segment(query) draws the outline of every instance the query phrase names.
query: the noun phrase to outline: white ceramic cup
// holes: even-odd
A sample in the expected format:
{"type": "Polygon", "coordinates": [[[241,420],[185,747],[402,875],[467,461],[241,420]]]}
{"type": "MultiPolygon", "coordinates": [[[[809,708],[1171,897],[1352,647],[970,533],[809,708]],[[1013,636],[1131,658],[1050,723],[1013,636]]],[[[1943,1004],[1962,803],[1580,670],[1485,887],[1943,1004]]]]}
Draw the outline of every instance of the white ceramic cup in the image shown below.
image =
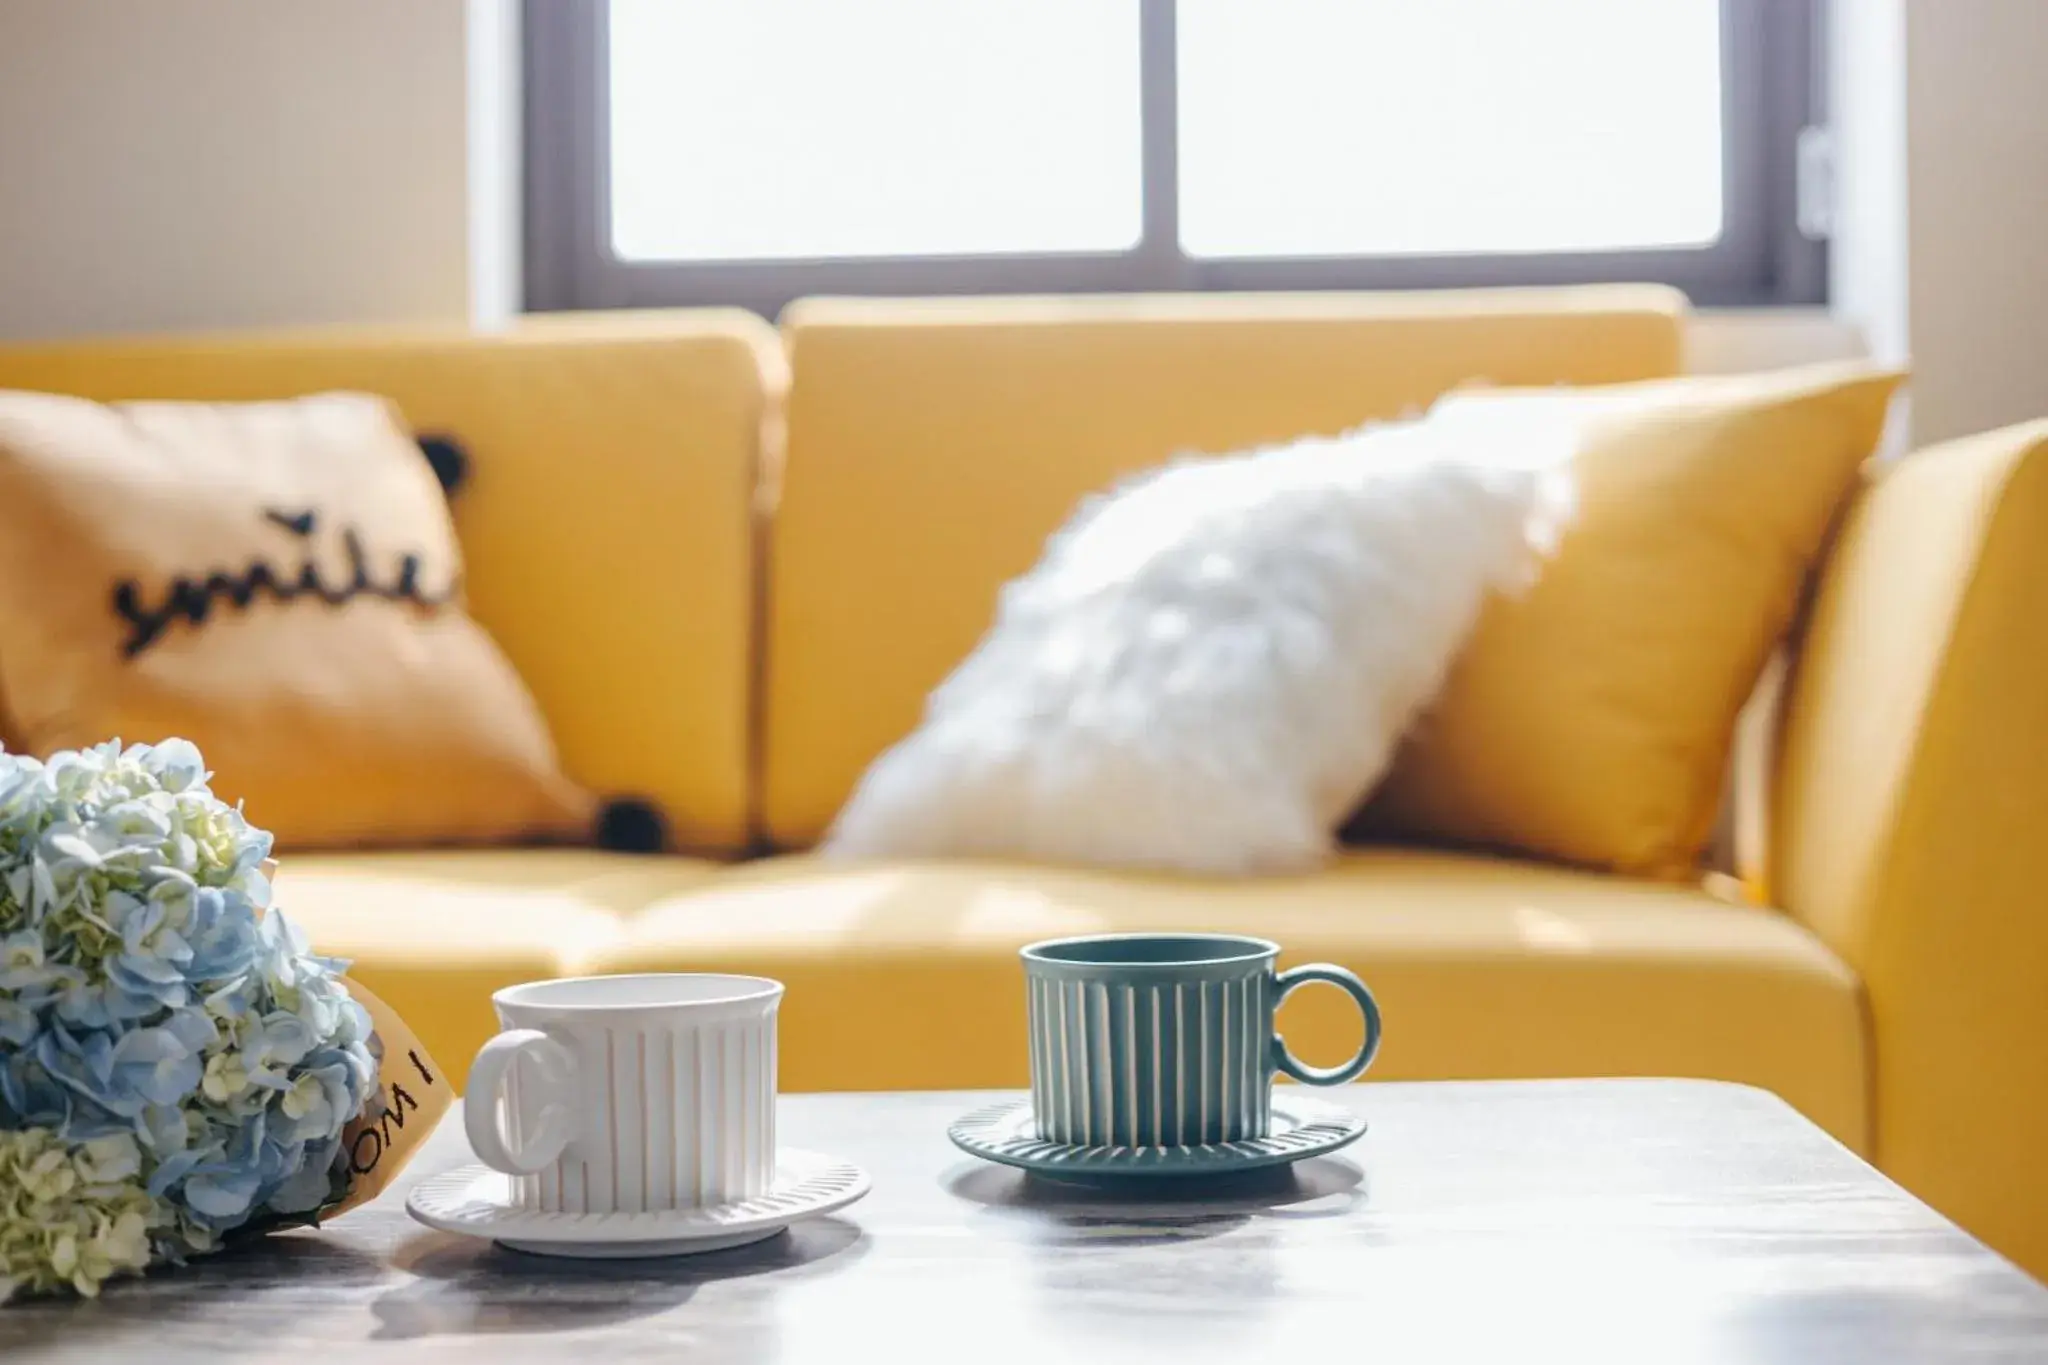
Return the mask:
{"type": "Polygon", "coordinates": [[[761,1196],[771,1187],[775,1163],[776,1021],[784,986],[766,978],[706,974],[648,974],[532,982],[496,991],[492,1001],[504,1030],[480,1051],[470,1072],[465,1102],[466,1133],[479,1160],[513,1177],[516,1196],[522,1208],[555,1213],[629,1213],[702,1208],[761,1196]]]}

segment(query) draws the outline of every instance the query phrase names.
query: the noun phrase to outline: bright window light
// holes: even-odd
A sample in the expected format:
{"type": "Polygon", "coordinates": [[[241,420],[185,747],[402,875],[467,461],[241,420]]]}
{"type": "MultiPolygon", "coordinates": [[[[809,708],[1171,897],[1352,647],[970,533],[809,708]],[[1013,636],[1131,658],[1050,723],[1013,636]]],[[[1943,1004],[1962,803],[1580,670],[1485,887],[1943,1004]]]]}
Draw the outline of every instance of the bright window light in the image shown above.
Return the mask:
{"type": "Polygon", "coordinates": [[[1142,227],[1138,0],[612,0],[609,10],[611,242],[627,261],[719,261],[1123,251],[1137,243],[1142,227]]]}
{"type": "Polygon", "coordinates": [[[1722,232],[1722,76],[1718,0],[1179,0],[1178,9],[1180,245],[1196,257],[1274,257],[1594,251],[1710,246],[1722,232]]]}

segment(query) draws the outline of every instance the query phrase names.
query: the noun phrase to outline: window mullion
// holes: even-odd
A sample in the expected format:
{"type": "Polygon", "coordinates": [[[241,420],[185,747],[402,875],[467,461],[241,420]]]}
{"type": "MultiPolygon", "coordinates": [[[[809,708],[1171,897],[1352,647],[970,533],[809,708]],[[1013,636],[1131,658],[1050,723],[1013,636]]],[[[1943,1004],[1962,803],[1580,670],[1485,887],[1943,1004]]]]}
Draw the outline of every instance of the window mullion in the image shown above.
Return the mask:
{"type": "Polygon", "coordinates": [[[1190,287],[1185,259],[1179,245],[1178,214],[1178,110],[1175,0],[1141,0],[1140,88],[1142,141],[1143,217],[1142,238],[1136,254],[1134,288],[1179,289],[1190,287]]]}

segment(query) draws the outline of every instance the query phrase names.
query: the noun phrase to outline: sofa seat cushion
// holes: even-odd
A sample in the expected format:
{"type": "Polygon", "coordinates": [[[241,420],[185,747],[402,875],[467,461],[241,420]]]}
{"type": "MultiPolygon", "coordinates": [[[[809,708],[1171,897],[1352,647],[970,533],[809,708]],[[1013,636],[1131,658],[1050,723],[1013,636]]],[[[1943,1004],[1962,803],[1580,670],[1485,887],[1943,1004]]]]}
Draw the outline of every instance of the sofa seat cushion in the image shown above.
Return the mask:
{"type": "MultiPolygon", "coordinates": [[[[747,864],[683,883],[602,930],[562,909],[558,925],[580,934],[579,966],[602,971],[720,970],[763,974],[785,981],[780,1076],[785,1090],[1022,1087],[1027,1079],[1022,978],[1015,950],[1035,938],[1078,933],[1161,930],[1250,931],[1279,941],[1285,962],[1332,961],[1357,970],[1378,994],[1388,1025],[1374,1079],[1670,1075],[1748,1082],[1776,1092],[1855,1149],[1867,1147],[1864,1030],[1857,980],[1812,934],[1779,912],[1727,903],[1696,889],[1455,854],[1372,848],[1351,852],[1326,871],[1296,878],[1218,881],[966,862],[841,863],[801,855],[747,864]]],[[[1357,1014],[1335,991],[1302,990],[1281,1014],[1289,1045],[1311,1062],[1335,1062],[1356,1047],[1357,1014]]]]}
{"type": "Polygon", "coordinates": [[[275,882],[275,905],[305,932],[316,951],[352,960],[351,974],[388,1003],[415,1032],[440,1064],[460,1079],[481,1045],[498,1029],[489,998],[496,989],[518,982],[583,973],[596,953],[625,936],[628,912],[709,880],[716,866],[680,858],[649,858],[592,851],[527,849],[291,856],[282,860],[275,882]]]}

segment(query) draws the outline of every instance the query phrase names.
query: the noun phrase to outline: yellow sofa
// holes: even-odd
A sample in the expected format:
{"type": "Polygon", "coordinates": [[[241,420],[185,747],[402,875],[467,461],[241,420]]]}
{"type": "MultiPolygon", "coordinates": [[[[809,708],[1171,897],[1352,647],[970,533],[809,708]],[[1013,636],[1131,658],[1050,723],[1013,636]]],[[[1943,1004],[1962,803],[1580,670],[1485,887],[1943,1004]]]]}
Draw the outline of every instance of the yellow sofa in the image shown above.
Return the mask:
{"type": "MultiPolygon", "coordinates": [[[[257,398],[346,386],[389,394],[420,429],[461,441],[474,471],[455,505],[475,609],[531,683],[574,775],[603,794],[644,796],[666,814],[679,851],[645,858],[584,850],[428,851],[287,857],[280,901],[458,1069],[491,1031],[490,990],[536,976],[633,970],[742,969],[786,980],[782,1078],[789,1089],[1019,1086],[1026,1070],[1016,947],[1046,934],[1167,927],[1252,931],[1277,938],[1291,960],[1337,960],[1368,978],[1390,1022],[1376,1078],[1673,1074],[1765,1086],[2037,1274],[2048,1266],[2048,921],[2048,780],[2048,653],[2038,628],[2048,562],[2048,428],[2016,429],[1917,454],[1872,473],[1824,566],[1770,744],[1737,821],[1770,835],[1754,881],[1772,901],[1443,851],[1359,849],[1317,875],[1233,883],[960,861],[842,866],[807,853],[868,761],[915,722],[924,695],[985,629],[995,595],[1087,491],[1183,450],[1216,451],[1403,414],[1461,381],[1598,383],[1668,375],[1680,366],[1683,300],[1649,287],[1427,295],[801,303],[778,333],[750,315],[715,311],[534,319],[495,336],[366,333],[82,344],[0,351],[0,386],[121,397],[257,398]]],[[[1311,1058],[1345,1052],[1355,1026],[1339,1003],[1307,993],[1283,1016],[1291,1041],[1311,1058]]]]}

